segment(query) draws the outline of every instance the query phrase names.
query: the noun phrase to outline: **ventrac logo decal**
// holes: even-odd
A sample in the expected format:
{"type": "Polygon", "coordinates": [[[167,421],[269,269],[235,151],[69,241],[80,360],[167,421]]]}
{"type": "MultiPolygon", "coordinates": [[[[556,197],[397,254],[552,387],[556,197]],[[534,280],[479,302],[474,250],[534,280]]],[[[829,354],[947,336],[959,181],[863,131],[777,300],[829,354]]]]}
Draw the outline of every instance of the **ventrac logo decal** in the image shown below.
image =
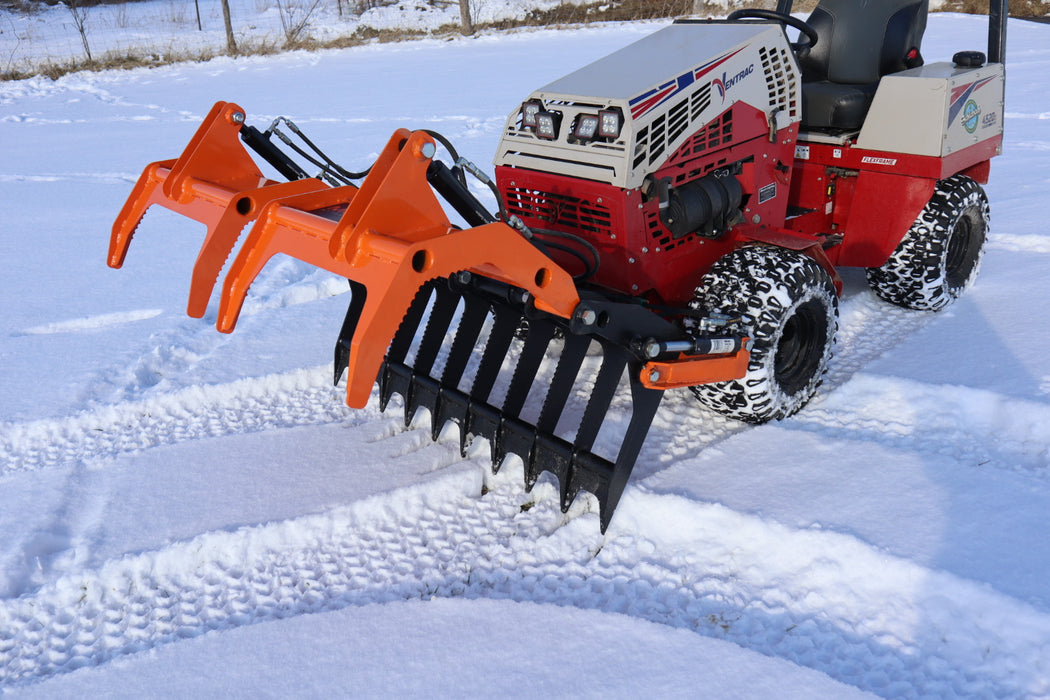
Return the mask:
{"type": "MultiPolygon", "coordinates": [[[[747,48],[747,46],[720,56],[709,62],[681,75],[676,78],[633,98],[629,102],[631,109],[631,116],[635,119],[641,117],[683,91],[702,77],[710,73],[747,48]]],[[[749,73],[753,71],[753,65],[741,72],[749,73]]],[[[738,74],[732,77],[733,82],[739,79],[738,74]]],[[[720,91],[724,100],[725,86],[720,91]]]]}
{"type": "Polygon", "coordinates": [[[750,65],[733,76],[729,77],[724,71],[721,79],[717,78],[713,80],[712,84],[717,90],[724,103],[728,91],[735,85],[754,72],[754,63],[750,65]]]}
{"type": "Polygon", "coordinates": [[[976,130],[981,110],[978,104],[971,97],[977,90],[995,79],[996,75],[953,88],[950,96],[949,119],[949,124],[953,123],[962,114],[960,122],[970,134],[976,130]]]}

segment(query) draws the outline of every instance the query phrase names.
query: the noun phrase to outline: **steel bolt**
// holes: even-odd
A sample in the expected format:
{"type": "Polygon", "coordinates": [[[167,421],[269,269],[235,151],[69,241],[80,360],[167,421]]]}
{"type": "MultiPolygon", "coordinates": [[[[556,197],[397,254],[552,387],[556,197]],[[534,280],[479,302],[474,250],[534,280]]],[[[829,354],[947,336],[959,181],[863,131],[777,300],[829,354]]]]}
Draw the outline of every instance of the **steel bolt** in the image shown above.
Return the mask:
{"type": "Polygon", "coordinates": [[[244,124],[246,117],[243,112],[235,112],[230,115],[231,121],[236,124],[244,124]]]}
{"type": "Polygon", "coordinates": [[[436,152],[436,147],[433,143],[427,142],[422,145],[421,150],[421,154],[424,158],[429,159],[433,158],[436,152]]]}
{"type": "Polygon", "coordinates": [[[761,217],[757,214],[755,214],[752,218],[752,222],[755,224],[759,224],[761,221],[761,217]]]}
{"type": "Polygon", "coordinates": [[[580,321],[587,326],[593,325],[597,319],[597,315],[595,311],[591,309],[584,309],[578,316],[580,321]]]}
{"type": "Polygon", "coordinates": [[[655,383],[659,381],[661,377],[660,373],[657,369],[652,369],[649,374],[649,378],[650,382],[655,383]]]}

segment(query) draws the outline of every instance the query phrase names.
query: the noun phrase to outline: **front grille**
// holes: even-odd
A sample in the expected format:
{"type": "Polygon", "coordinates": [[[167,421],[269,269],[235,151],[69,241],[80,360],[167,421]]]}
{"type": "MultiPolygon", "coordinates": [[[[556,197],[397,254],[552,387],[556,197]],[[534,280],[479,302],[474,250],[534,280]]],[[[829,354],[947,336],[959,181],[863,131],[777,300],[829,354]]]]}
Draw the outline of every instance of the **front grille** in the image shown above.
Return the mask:
{"type": "Polygon", "coordinates": [[[549,226],[564,228],[574,231],[584,231],[609,236],[613,233],[612,214],[606,206],[575,196],[549,193],[534,189],[518,187],[510,187],[505,190],[506,206],[509,214],[516,215],[525,220],[537,220],[549,226]]]}

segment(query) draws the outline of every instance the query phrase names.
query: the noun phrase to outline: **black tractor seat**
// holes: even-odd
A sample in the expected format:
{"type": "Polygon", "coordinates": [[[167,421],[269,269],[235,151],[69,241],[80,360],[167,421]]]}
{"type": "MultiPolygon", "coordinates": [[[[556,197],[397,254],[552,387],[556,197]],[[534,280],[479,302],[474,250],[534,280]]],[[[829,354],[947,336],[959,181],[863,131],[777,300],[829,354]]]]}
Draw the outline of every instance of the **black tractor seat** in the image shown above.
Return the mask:
{"type": "Polygon", "coordinates": [[[920,46],[926,24],[929,0],[821,0],[806,22],[817,31],[819,39],[815,46],[801,49],[798,56],[802,77],[802,126],[808,130],[852,131],[860,130],[882,76],[922,65],[920,46]]]}

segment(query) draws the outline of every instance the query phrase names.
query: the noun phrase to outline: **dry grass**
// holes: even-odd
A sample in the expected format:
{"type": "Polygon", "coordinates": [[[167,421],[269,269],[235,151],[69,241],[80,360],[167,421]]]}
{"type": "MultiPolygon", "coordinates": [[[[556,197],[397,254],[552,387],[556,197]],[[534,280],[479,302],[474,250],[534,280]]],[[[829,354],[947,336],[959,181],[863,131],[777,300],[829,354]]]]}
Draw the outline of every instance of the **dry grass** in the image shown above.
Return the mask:
{"type": "MultiPolygon", "coordinates": [[[[605,0],[586,4],[563,4],[549,9],[531,11],[521,18],[504,20],[480,25],[478,29],[495,31],[520,27],[563,26],[592,22],[641,20],[698,15],[721,15],[725,10],[719,5],[708,4],[697,7],[692,0],[605,0]]],[[[14,70],[0,71],[0,80],[15,80],[41,75],[54,79],[69,73],[84,70],[129,69],[143,67],[153,67],[188,61],[204,61],[224,54],[219,50],[204,50],[197,52],[163,52],[144,55],[122,54],[108,54],[97,60],[72,59],[59,63],[51,63],[34,70],[14,70]]],[[[358,27],[351,35],[323,41],[304,36],[280,48],[272,41],[241,45],[236,55],[270,55],[285,49],[302,49],[309,50],[352,47],[368,43],[387,43],[411,40],[427,36],[451,36],[460,34],[460,26],[449,24],[429,33],[423,30],[397,29],[377,29],[365,26],[358,27]]],[[[1010,16],[1022,18],[1045,17],[1050,11],[1050,0],[1010,0],[1010,16]]],[[[941,10],[974,14],[987,14],[989,0],[946,0],[941,10]]],[[[796,0],[794,12],[811,12],[817,0],[796,0]]],[[[0,0],[4,4],[31,8],[35,3],[25,0],[0,0]]],[[[757,0],[746,6],[768,7],[770,3],[757,0]]],[[[120,0],[85,0],[96,4],[120,0]]]]}
{"type": "MultiPolygon", "coordinates": [[[[1009,4],[1010,16],[1017,18],[1032,18],[1043,17],[1050,13],[1050,0],[1010,0],[1009,4]]],[[[972,14],[988,14],[988,0],[945,0],[941,10],[945,11],[972,14]]]]}

